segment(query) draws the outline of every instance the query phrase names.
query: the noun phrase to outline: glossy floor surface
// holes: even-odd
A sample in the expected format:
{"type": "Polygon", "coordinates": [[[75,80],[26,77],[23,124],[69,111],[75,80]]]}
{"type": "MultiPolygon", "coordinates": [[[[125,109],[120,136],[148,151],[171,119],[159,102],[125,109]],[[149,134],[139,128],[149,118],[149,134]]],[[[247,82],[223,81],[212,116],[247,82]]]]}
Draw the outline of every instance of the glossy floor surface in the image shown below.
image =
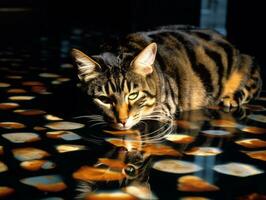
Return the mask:
{"type": "MultiPolygon", "coordinates": [[[[67,58],[69,47],[68,40],[61,40],[60,48],[54,49],[49,46],[49,40],[45,37],[40,39],[40,45],[38,50],[20,49],[9,47],[1,50],[0,55],[0,199],[48,199],[52,200],[73,199],[178,199],[186,200],[207,199],[266,199],[265,173],[266,167],[266,94],[262,93],[259,99],[242,108],[229,111],[220,107],[212,107],[208,109],[178,114],[171,124],[159,123],[148,121],[129,131],[114,131],[99,123],[99,116],[92,116],[91,107],[87,98],[80,89],[73,66],[67,58]],[[39,62],[33,61],[39,58],[39,62]]],[[[77,29],[71,40],[76,42],[79,34],[77,29]]]]}

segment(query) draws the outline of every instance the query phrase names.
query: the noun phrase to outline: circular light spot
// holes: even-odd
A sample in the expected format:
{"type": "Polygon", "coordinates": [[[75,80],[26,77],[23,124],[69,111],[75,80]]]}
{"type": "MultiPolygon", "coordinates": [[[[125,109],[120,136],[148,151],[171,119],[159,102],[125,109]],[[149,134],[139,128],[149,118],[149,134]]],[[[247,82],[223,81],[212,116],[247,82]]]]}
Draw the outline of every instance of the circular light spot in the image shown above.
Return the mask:
{"type": "Polygon", "coordinates": [[[75,122],[62,121],[58,122],[53,122],[46,125],[45,126],[45,127],[56,130],[72,130],[82,128],[86,125],[78,123],[75,122]]]}
{"type": "Polygon", "coordinates": [[[214,166],[214,170],[220,173],[229,175],[241,177],[245,177],[255,175],[260,174],[264,172],[263,170],[258,169],[255,167],[251,165],[240,163],[230,162],[232,163],[223,164],[214,166]]]}
{"type": "Polygon", "coordinates": [[[154,163],[152,167],[157,170],[164,172],[180,174],[197,172],[198,171],[202,170],[203,169],[199,166],[195,164],[185,161],[178,160],[172,159],[164,159],[166,160],[161,160],[154,163]]]}
{"type": "Polygon", "coordinates": [[[12,86],[8,83],[0,82],[0,88],[4,88],[12,86]]]}
{"type": "Polygon", "coordinates": [[[17,113],[21,115],[27,116],[42,115],[46,113],[47,112],[42,110],[36,109],[21,109],[19,110],[14,110],[13,112],[17,113]]]}
{"type": "Polygon", "coordinates": [[[14,156],[17,160],[23,161],[30,160],[41,159],[50,155],[50,154],[43,150],[31,147],[26,147],[24,148],[17,148],[12,150],[12,152],[14,156]]]}
{"type": "Polygon", "coordinates": [[[10,96],[9,99],[11,100],[20,101],[24,101],[31,100],[35,98],[34,96],[10,96]]]}
{"type": "Polygon", "coordinates": [[[2,110],[6,110],[13,109],[19,107],[19,104],[15,103],[7,102],[2,102],[4,103],[0,103],[0,109],[2,110]]]}
{"type": "Polygon", "coordinates": [[[67,188],[66,184],[63,181],[60,175],[47,175],[45,176],[39,176],[26,178],[19,180],[24,184],[32,186],[42,191],[49,192],[58,192],[63,190],[67,188]]]}
{"type": "Polygon", "coordinates": [[[16,122],[0,122],[0,126],[1,128],[10,129],[19,129],[27,127],[24,125],[24,124],[16,122]]]}
{"type": "Polygon", "coordinates": [[[38,134],[34,133],[20,132],[22,133],[10,133],[2,134],[2,138],[3,137],[11,142],[16,143],[17,143],[34,142],[40,140],[40,138],[38,134]]]}

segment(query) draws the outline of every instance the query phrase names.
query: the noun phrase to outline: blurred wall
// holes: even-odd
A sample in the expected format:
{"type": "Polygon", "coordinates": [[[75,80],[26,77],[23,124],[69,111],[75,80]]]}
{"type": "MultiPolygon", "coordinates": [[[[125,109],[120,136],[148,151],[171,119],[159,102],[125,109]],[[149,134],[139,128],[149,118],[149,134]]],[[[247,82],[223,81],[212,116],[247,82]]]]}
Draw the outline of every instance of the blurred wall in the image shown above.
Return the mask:
{"type": "Polygon", "coordinates": [[[6,35],[10,37],[10,33],[16,35],[19,31],[19,34],[25,37],[38,34],[57,34],[72,27],[73,26],[83,28],[93,31],[112,32],[129,32],[149,28],[154,26],[172,24],[186,24],[199,25],[200,15],[200,0],[172,1],[174,0],[115,0],[111,1],[107,0],[98,0],[90,1],[78,0],[64,1],[46,0],[42,1],[26,0],[0,0],[0,8],[9,8],[9,12],[0,12],[0,25],[4,28],[6,35]],[[23,11],[15,10],[15,8],[27,8],[23,11]]]}
{"type": "MultiPolygon", "coordinates": [[[[34,41],[38,41],[40,37],[45,36],[52,38],[55,42],[60,40],[62,35],[65,34],[74,27],[108,34],[114,32],[124,33],[151,28],[155,26],[171,24],[181,24],[200,25],[201,7],[201,0],[128,0],[95,0],[91,1],[79,0],[62,1],[58,0],[0,0],[0,39],[1,47],[6,45],[15,44],[21,44],[30,46],[34,41]]],[[[256,57],[262,66],[266,64],[264,57],[265,35],[264,21],[266,14],[263,1],[259,0],[228,0],[227,5],[227,32],[229,40],[243,52],[250,54],[256,57]]],[[[266,79],[266,69],[262,67],[263,74],[266,79]]],[[[208,2],[214,2],[218,0],[208,0],[208,2]]]]}
{"type": "MultiPolygon", "coordinates": [[[[265,22],[266,16],[265,1],[255,0],[229,0],[228,3],[227,28],[227,32],[229,40],[233,42],[241,51],[248,54],[253,55],[261,66],[262,74],[264,80],[266,77],[266,59],[265,55],[266,35],[265,27],[266,23],[265,22]]],[[[266,90],[266,81],[264,81],[264,87],[266,90]]]]}

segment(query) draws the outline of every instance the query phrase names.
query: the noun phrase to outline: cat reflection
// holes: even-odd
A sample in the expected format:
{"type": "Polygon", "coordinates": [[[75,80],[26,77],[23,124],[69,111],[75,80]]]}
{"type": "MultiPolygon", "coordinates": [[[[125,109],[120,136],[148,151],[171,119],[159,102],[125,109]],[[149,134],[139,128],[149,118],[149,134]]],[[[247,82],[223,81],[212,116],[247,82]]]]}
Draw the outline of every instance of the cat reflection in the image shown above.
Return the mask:
{"type": "MultiPolygon", "coordinates": [[[[79,194],[76,199],[94,199],[94,197],[103,195],[103,199],[108,197],[108,195],[130,195],[130,189],[134,188],[134,192],[137,188],[142,191],[145,191],[145,195],[150,195],[151,199],[157,199],[150,189],[149,180],[150,171],[154,158],[159,158],[167,156],[172,156],[179,159],[186,151],[194,145],[196,140],[197,140],[197,146],[200,142],[203,146],[206,142],[210,145],[221,145],[222,143],[212,142],[210,138],[204,137],[200,133],[201,130],[208,125],[215,119],[221,119],[236,123],[248,112],[243,108],[239,108],[229,112],[218,107],[213,107],[209,109],[184,112],[180,113],[171,123],[167,123],[155,121],[146,121],[137,126],[138,129],[134,130],[119,131],[115,130],[106,130],[104,140],[113,145],[113,149],[106,153],[106,157],[98,159],[94,166],[101,169],[106,169],[106,171],[113,171],[121,173],[124,178],[116,181],[116,182],[108,180],[108,176],[105,176],[102,181],[86,181],[80,183],[77,190],[79,194]],[[196,138],[188,142],[179,142],[177,143],[167,140],[167,136],[181,133],[196,138]],[[196,139],[201,137],[200,140],[196,139]]],[[[218,139],[222,141],[224,139],[220,138],[218,139]]],[[[137,195],[136,192],[133,196],[137,195]]]]}

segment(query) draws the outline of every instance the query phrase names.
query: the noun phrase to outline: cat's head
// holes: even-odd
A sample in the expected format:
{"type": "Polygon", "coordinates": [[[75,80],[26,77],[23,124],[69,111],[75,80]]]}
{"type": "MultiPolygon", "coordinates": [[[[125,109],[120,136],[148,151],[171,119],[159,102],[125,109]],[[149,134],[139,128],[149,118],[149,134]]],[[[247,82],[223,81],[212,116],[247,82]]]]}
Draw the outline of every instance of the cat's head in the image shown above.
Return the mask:
{"type": "Polygon", "coordinates": [[[122,130],[129,129],[138,123],[146,116],[150,115],[153,111],[157,103],[156,94],[157,81],[154,77],[154,64],[156,55],[157,47],[155,43],[151,43],[139,53],[133,56],[117,56],[111,53],[105,53],[91,58],[75,48],[71,51],[72,55],[78,68],[78,76],[85,86],[88,94],[92,98],[94,102],[102,111],[105,119],[113,128],[122,130]]]}

